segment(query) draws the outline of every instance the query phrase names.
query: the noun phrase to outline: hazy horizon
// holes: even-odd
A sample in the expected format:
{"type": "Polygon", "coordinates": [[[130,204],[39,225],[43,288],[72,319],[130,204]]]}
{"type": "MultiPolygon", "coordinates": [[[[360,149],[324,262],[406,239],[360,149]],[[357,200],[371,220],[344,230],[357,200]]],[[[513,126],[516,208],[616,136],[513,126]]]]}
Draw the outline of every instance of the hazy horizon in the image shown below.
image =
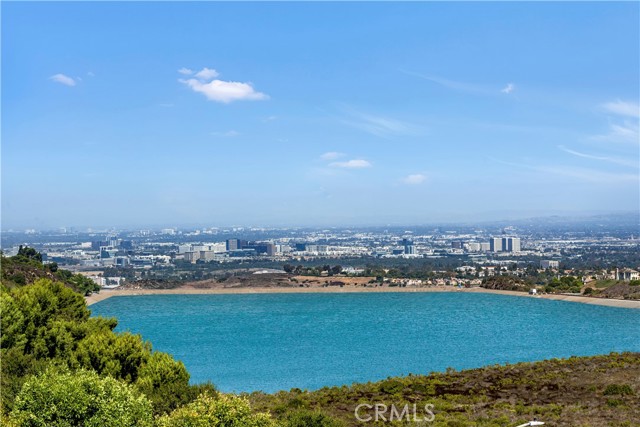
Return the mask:
{"type": "Polygon", "coordinates": [[[263,226],[372,226],[521,219],[551,215],[582,216],[612,212],[638,213],[640,199],[639,75],[640,4],[636,3],[115,3],[2,3],[2,229],[77,227],[146,227],[231,224],[263,226]]]}
{"type": "Polygon", "coordinates": [[[519,224],[523,222],[542,223],[557,221],[579,224],[595,221],[599,219],[609,219],[622,218],[626,221],[632,218],[640,225],[640,211],[620,211],[614,212],[594,211],[592,212],[566,212],[546,213],[530,216],[491,216],[489,212],[483,216],[457,220],[453,219],[429,220],[406,222],[359,221],[351,223],[335,223],[330,222],[322,223],[267,223],[254,220],[245,222],[229,223],[217,223],[213,222],[191,223],[170,222],[166,223],[114,224],[68,224],[46,227],[6,227],[2,225],[0,231],[5,232],[22,232],[32,230],[48,232],[65,229],[81,232],[88,230],[99,232],[110,230],[130,231],[137,230],[157,230],[173,228],[179,230],[249,228],[284,229],[357,229],[406,227],[408,229],[426,227],[453,226],[465,226],[489,227],[498,225],[519,224]]]}

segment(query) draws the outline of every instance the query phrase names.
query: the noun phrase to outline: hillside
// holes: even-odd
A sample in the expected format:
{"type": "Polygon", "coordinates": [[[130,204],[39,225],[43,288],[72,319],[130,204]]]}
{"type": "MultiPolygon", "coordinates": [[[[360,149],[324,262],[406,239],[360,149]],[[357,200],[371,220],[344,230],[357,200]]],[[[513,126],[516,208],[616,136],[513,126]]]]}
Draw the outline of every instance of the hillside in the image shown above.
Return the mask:
{"type": "MultiPolygon", "coordinates": [[[[360,423],[354,416],[354,409],[361,403],[395,405],[400,411],[404,404],[417,404],[419,418],[424,414],[424,404],[433,403],[434,422],[421,425],[454,427],[473,426],[513,426],[527,422],[536,417],[551,426],[640,426],[640,353],[613,354],[605,356],[578,357],[502,366],[493,366],[459,372],[433,373],[427,376],[412,376],[388,379],[380,382],[328,388],[308,392],[295,389],[270,395],[255,392],[249,396],[256,410],[266,410],[279,417],[297,411],[320,411],[342,421],[349,426],[376,425],[390,425],[387,421],[360,423]]],[[[361,408],[359,413],[362,418],[374,415],[374,409],[361,408]]],[[[417,425],[406,421],[405,425],[417,425]]],[[[401,421],[393,425],[404,425],[401,421]]]]}
{"type": "Polygon", "coordinates": [[[77,292],[84,294],[88,294],[99,291],[99,286],[90,279],[78,274],[74,274],[67,270],[59,269],[56,263],[42,264],[42,255],[32,248],[21,246],[18,254],[11,257],[6,257],[0,254],[0,280],[3,285],[9,288],[24,286],[42,279],[60,282],[77,292]]]}

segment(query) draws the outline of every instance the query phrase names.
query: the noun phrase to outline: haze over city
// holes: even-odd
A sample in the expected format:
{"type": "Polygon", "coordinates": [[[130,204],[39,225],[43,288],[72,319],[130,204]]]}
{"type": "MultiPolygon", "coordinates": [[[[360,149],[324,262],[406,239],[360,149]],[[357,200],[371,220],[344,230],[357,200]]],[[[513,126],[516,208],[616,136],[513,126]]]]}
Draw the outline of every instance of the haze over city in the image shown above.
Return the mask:
{"type": "Polygon", "coordinates": [[[392,4],[288,3],[156,3],[152,8],[143,3],[7,3],[2,4],[2,225],[3,229],[73,226],[142,226],[191,224],[330,225],[417,224],[439,221],[487,220],[546,215],[638,211],[639,202],[639,3],[594,3],[392,4]]]}

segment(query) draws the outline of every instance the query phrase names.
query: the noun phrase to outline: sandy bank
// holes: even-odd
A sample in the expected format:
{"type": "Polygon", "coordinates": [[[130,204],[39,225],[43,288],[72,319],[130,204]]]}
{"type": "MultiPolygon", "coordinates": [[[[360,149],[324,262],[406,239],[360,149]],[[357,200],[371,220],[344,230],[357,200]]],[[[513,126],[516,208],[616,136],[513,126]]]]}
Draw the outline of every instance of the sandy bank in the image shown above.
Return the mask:
{"type": "Polygon", "coordinates": [[[395,292],[399,293],[424,292],[454,292],[477,293],[488,293],[533,298],[540,298],[616,307],[640,309],[640,301],[610,299],[563,295],[543,295],[533,296],[522,292],[510,291],[492,290],[481,288],[466,288],[460,289],[448,286],[421,288],[377,287],[362,287],[348,286],[346,287],[320,287],[298,288],[221,288],[201,289],[186,287],[164,290],[149,289],[133,290],[103,290],[98,294],[94,294],[86,298],[87,304],[91,305],[114,296],[159,295],[183,294],[187,295],[212,294],[265,294],[288,293],[343,293],[366,292],[395,292]]]}

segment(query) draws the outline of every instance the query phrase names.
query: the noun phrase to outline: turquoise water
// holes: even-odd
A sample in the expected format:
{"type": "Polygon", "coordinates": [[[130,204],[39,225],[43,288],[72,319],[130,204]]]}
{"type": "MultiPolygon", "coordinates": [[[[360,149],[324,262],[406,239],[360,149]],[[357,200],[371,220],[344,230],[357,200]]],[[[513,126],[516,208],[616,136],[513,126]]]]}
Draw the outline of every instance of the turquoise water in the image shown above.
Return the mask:
{"type": "Polygon", "coordinates": [[[167,352],[184,362],[194,383],[210,380],[223,391],[274,391],[296,387],[314,389],[324,386],[379,380],[391,376],[442,371],[449,367],[459,369],[577,355],[605,354],[614,351],[640,351],[640,310],[606,307],[559,301],[488,294],[445,293],[356,293],[349,294],[180,295],[162,295],[113,297],[90,307],[94,315],[113,316],[119,319],[118,331],[129,330],[152,342],[154,349],[167,352]]]}

